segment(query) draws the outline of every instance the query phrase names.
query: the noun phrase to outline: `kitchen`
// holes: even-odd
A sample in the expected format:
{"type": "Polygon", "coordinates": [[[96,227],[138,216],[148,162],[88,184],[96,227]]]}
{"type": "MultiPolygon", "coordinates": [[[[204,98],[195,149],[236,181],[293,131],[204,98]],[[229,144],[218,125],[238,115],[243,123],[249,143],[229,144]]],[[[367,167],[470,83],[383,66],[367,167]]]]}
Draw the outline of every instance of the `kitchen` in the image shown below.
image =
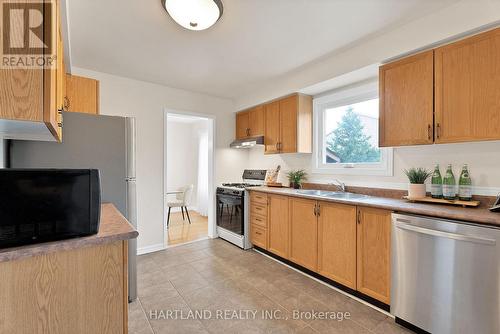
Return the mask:
{"type": "MultiPolygon", "coordinates": [[[[470,328],[436,328],[410,311],[391,300],[402,291],[394,283],[395,267],[404,278],[418,273],[391,264],[391,257],[405,253],[412,259],[414,248],[395,253],[393,245],[423,245],[419,255],[426,256],[432,247],[409,231],[393,241],[393,212],[434,217],[432,222],[399,222],[398,225],[424,224],[419,228],[436,229],[434,222],[446,233],[474,236],[489,244],[496,234],[480,232],[498,224],[498,213],[488,212],[498,192],[498,151],[497,96],[498,75],[495,51],[499,7],[496,1],[451,1],[399,3],[387,0],[347,5],[341,2],[306,4],[262,3],[248,4],[223,2],[222,17],[209,30],[191,31],[179,26],[160,2],[151,4],[75,1],[61,1],[63,49],[66,74],[89,79],[90,86],[76,88],[86,106],[77,111],[116,117],[136,118],[137,238],[138,300],[129,305],[128,319],[116,333],[127,328],[132,333],[239,331],[270,332],[405,332],[404,328],[394,323],[394,316],[429,332],[471,332],[470,328]],[[218,238],[165,249],[163,120],[165,108],[210,116],[215,122],[213,177],[216,185],[242,182],[244,170],[268,171],[282,166],[276,182],[288,186],[287,172],[305,169],[308,179],[299,190],[269,187],[242,190],[247,204],[240,216],[249,224],[246,236],[259,252],[243,250],[218,238]],[[452,164],[458,188],[461,165],[469,164],[474,197],[481,202],[478,209],[406,202],[408,183],[404,170],[421,167],[431,171],[439,163],[444,178],[447,164],[452,164]],[[290,320],[151,319],[149,310],[202,309],[280,309],[287,312],[306,310],[350,312],[342,321],[295,319],[290,320]],[[336,164],[340,152],[328,149],[335,138],[336,122],[325,122],[335,109],[351,104],[366,131],[362,136],[380,152],[379,164],[336,164]],[[379,98],[380,131],[370,125],[370,113],[358,112],[353,104],[379,98]],[[284,12],[283,25],[267,36],[272,15],[284,12]],[[359,28],[342,30],[341,21],[353,13],[359,28]],[[234,139],[258,144],[248,149],[230,148],[234,139]],[[275,49],[276,55],[257,56],[251,47],[275,49]],[[238,30],[251,40],[220,40],[221,36],[231,36],[238,30]],[[209,64],[193,56],[201,49],[214,57],[209,64]],[[479,65],[454,49],[481,54],[479,65]],[[140,45],[147,60],[138,60],[130,46],[140,45]],[[276,45],[300,45],[303,49],[290,54],[276,45]],[[324,28],[333,14],[339,22],[330,30],[324,28]],[[308,19],[301,24],[286,26],[306,13],[308,19]],[[228,51],[224,63],[216,56],[222,47],[228,51]],[[339,195],[339,181],[345,183],[347,195],[339,195]],[[370,21],[374,12],[389,23],[370,21]],[[140,31],[126,24],[141,19],[140,31]],[[204,76],[208,68],[217,69],[218,76],[204,76]],[[477,231],[459,230],[477,224],[482,228],[477,231]],[[448,226],[448,220],[473,223],[448,226]],[[124,41],[116,40],[116,31],[123,31],[124,41]],[[420,57],[409,66],[403,62],[412,57],[420,57]],[[340,232],[345,243],[334,243],[340,232]],[[252,18],[263,20],[257,29],[252,18]],[[192,44],[184,49],[180,46],[192,39],[192,44]],[[109,21],[109,13],[121,13],[109,21]],[[257,206],[265,211],[254,216],[257,206]],[[164,66],[156,65],[168,55],[164,66]],[[461,84],[449,86],[447,80],[461,84]],[[363,248],[366,241],[375,243],[363,248]]],[[[59,93],[53,118],[47,121],[42,114],[25,123],[16,123],[17,113],[2,114],[2,137],[12,140],[4,149],[6,167],[15,159],[18,139],[45,140],[60,136],[58,123],[71,125],[70,110],[80,99],[67,92],[72,83],[66,78],[66,94],[59,93]],[[58,120],[57,109],[63,109],[64,120],[58,120]]],[[[477,332],[497,332],[498,302],[491,297],[470,304],[478,321],[467,321],[477,332]]],[[[407,288],[404,301],[431,305],[422,287],[407,288]]],[[[489,288],[498,286],[498,272],[492,272],[480,283],[489,288]]],[[[464,310],[444,309],[439,317],[461,316],[464,310]]],[[[216,188],[209,196],[214,216],[218,213],[216,188]]],[[[440,286],[445,301],[455,298],[445,287],[440,286]]],[[[217,238],[217,227],[209,225],[209,237],[217,238]]],[[[266,178],[262,176],[244,182],[263,184],[266,178]]],[[[480,297],[484,291],[467,287],[464,296],[477,291],[480,297]]],[[[438,262],[436,266],[450,269],[451,262],[438,262]]],[[[455,318],[445,325],[464,324],[455,318]]],[[[70,131],[62,131],[63,145],[65,136],[71,137],[70,131]]],[[[498,269],[498,261],[486,267],[498,269]]],[[[486,260],[492,254],[479,252],[486,260]]],[[[446,244],[439,246],[447,255],[446,244]]]]}

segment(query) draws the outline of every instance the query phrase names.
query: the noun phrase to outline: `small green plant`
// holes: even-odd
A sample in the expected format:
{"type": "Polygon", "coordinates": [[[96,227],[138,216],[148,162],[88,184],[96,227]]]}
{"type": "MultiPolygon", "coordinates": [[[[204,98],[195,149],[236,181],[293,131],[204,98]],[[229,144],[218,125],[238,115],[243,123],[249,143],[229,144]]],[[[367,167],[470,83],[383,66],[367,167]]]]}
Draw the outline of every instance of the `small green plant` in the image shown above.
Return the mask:
{"type": "Polygon", "coordinates": [[[287,173],[287,175],[289,182],[295,186],[300,186],[302,182],[302,181],[306,180],[307,176],[307,173],[302,169],[298,170],[292,170],[287,173]]]}
{"type": "Polygon", "coordinates": [[[410,183],[413,184],[424,184],[425,182],[432,174],[431,172],[423,168],[418,167],[420,168],[411,168],[408,170],[405,169],[404,172],[408,178],[410,183]]]}

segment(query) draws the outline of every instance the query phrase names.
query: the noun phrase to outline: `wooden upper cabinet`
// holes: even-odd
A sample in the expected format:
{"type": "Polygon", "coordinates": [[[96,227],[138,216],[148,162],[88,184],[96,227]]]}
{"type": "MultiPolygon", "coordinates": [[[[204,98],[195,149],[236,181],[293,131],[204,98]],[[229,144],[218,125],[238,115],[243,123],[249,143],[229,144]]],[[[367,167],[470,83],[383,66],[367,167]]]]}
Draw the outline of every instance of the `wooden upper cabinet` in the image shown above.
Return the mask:
{"type": "Polygon", "coordinates": [[[433,106],[433,81],[434,69],[433,50],[425,52],[396,61],[380,67],[379,74],[379,101],[380,107],[379,130],[379,147],[427,144],[432,144],[434,139],[433,106]]]}
{"type": "Polygon", "coordinates": [[[356,289],[356,218],[357,212],[355,206],[324,202],[319,202],[320,208],[318,223],[318,272],[322,275],[353,289],[356,289]]]}
{"type": "Polygon", "coordinates": [[[99,114],[99,81],[89,78],[68,74],[66,75],[66,110],[72,112],[79,112],[93,114],[99,114]]]}
{"type": "Polygon", "coordinates": [[[357,240],[357,290],[382,302],[390,304],[390,256],[391,252],[390,248],[391,244],[391,211],[363,207],[358,209],[357,240]]]}
{"type": "Polygon", "coordinates": [[[273,253],[283,258],[288,259],[289,255],[289,201],[287,196],[269,195],[268,198],[269,205],[268,206],[268,233],[269,237],[268,250],[273,253]]]}
{"type": "Polygon", "coordinates": [[[243,138],[248,137],[249,129],[249,113],[247,112],[240,112],[236,114],[236,139],[241,139],[243,138]]]}
{"type": "Polygon", "coordinates": [[[500,139],[500,28],[499,28],[435,49],[435,106],[436,128],[436,143],[443,143],[500,139]]]}
{"type": "Polygon", "coordinates": [[[251,109],[248,113],[249,121],[249,136],[263,136],[264,134],[264,107],[265,106],[261,105],[251,109]]]}
{"type": "Polygon", "coordinates": [[[266,105],[265,112],[265,154],[282,153],[312,153],[312,97],[301,94],[295,94],[273,102],[266,105]]]}
{"type": "MultiPolygon", "coordinates": [[[[47,141],[60,141],[62,133],[58,101],[58,79],[60,71],[64,71],[61,65],[63,50],[62,40],[60,36],[61,23],[60,16],[60,2],[55,0],[55,19],[43,17],[44,43],[49,35],[56,37],[52,43],[52,49],[48,50],[43,54],[39,54],[35,51],[27,50],[28,54],[33,57],[51,57],[56,56],[56,60],[51,63],[46,61],[44,67],[16,68],[0,68],[0,119],[1,124],[0,137],[11,139],[40,140],[47,141]],[[48,25],[53,22],[53,26],[48,25]]],[[[12,34],[11,39],[18,45],[24,45],[23,34],[12,34]]],[[[26,3],[31,1],[24,0],[20,3],[26,3]]]]}
{"type": "Polygon", "coordinates": [[[304,267],[313,271],[317,271],[318,261],[318,231],[316,211],[317,206],[317,202],[313,200],[290,197],[289,201],[290,211],[290,254],[289,259],[294,262],[304,267]]]}
{"type": "Polygon", "coordinates": [[[269,154],[272,153],[279,153],[280,129],[280,106],[279,101],[276,101],[265,105],[265,135],[264,137],[265,153],[269,154]]]}
{"type": "Polygon", "coordinates": [[[258,106],[249,110],[236,113],[236,139],[242,139],[247,137],[264,136],[264,106],[258,106]]]}

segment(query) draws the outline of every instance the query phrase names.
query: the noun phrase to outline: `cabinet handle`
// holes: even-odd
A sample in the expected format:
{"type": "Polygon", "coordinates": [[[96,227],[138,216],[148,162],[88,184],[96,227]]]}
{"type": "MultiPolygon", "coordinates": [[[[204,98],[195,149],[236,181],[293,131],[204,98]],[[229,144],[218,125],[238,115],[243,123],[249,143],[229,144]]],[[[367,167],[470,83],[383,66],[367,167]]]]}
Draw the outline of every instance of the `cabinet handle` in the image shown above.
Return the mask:
{"type": "Polygon", "coordinates": [[[249,136],[250,136],[250,128],[247,128],[246,131],[246,135],[249,136]]]}
{"type": "Polygon", "coordinates": [[[437,123],[437,138],[439,139],[441,135],[441,128],[440,123],[437,123]]]}
{"type": "Polygon", "coordinates": [[[254,232],[258,235],[262,235],[262,233],[258,231],[254,232]]]}
{"type": "Polygon", "coordinates": [[[357,216],[357,223],[360,224],[361,224],[361,213],[358,209],[357,216]]]}
{"type": "Polygon", "coordinates": [[[317,209],[317,216],[319,217],[321,214],[321,210],[320,212],[321,208],[320,204],[318,204],[317,209]]]}
{"type": "Polygon", "coordinates": [[[432,138],[432,129],[430,124],[428,124],[428,139],[431,140],[432,138]]]}
{"type": "Polygon", "coordinates": [[[317,204],[315,204],[313,211],[314,215],[317,216],[317,204]]]}
{"type": "Polygon", "coordinates": [[[255,218],[256,221],[262,222],[262,219],[258,218],[255,218]]]}

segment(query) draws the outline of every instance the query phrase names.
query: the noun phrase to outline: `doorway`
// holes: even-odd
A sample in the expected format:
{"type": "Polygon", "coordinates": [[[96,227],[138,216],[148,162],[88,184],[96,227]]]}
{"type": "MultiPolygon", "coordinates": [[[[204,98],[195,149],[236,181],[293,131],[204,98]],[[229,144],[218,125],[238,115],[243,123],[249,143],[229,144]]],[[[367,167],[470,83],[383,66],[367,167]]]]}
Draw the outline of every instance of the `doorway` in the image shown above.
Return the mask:
{"type": "Polygon", "coordinates": [[[164,241],[165,247],[170,247],[205,239],[215,237],[214,178],[214,140],[215,118],[205,115],[169,110],[165,110],[164,119],[165,134],[164,139],[164,241]]]}

